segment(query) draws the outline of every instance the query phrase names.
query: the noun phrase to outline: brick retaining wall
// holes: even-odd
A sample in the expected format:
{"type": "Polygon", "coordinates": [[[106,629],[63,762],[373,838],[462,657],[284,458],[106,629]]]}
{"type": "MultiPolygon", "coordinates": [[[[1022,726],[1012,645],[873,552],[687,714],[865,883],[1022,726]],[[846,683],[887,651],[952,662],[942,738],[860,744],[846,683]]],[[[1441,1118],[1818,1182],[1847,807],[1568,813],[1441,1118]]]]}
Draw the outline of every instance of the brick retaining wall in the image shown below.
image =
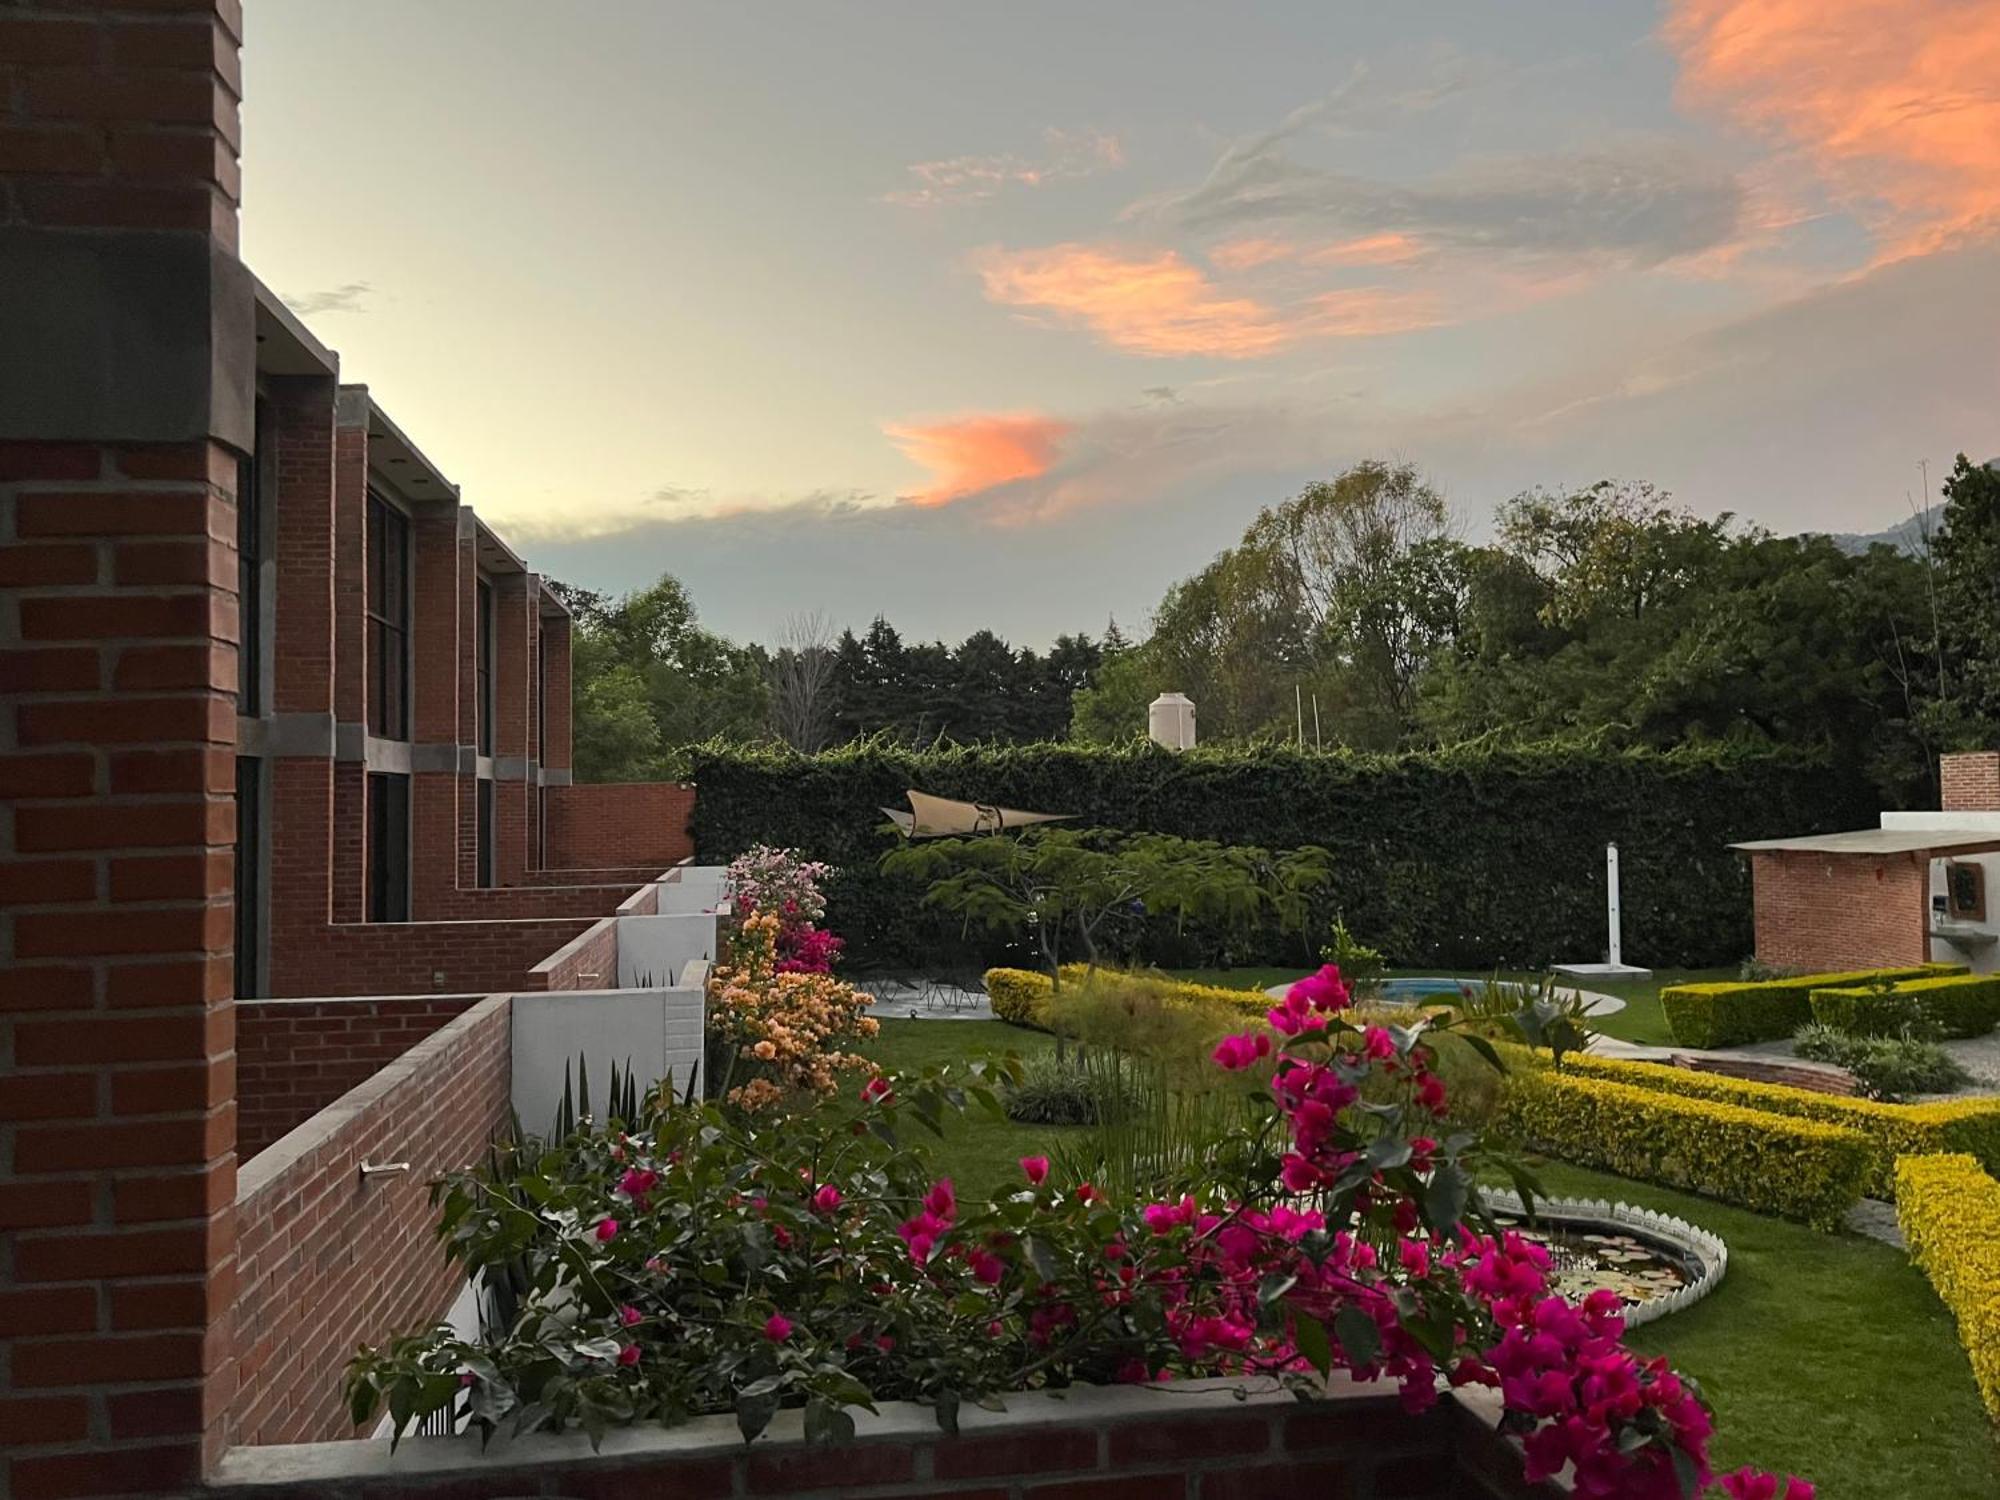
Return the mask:
{"type": "Polygon", "coordinates": [[[958,1438],[940,1433],[928,1408],[886,1402],[879,1417],[857,1412],[857,1442],[835,1447],[804,1445],[797,1411],[780,1413],[769,1435],[746,1447],[728,1417],[703,1418],[675,1429],[616,1430],[595,1455],[584,1437],[497,1439],[484,1454],[471,1439],[413,1439],[392,1456],[384,1443],[236,1451],[226,1458],[216,1480],[224,1492],[257,1500],[416,1500],[423,1496],[680,1497],[851,1497],[855,1500],[1232,1500],[1470,1500],[1555,1495],[1555,1490],[1522,1486],[1514,1452],[1468,1409],[1449,1398],[1425,1416],[1409,1416],[1391,1392],[1341,1383],[1325,1401],[1301,1405],[1287,1395],[1261,1394],[1238,1400],[1227,1381],[1156,1388],[1091,1388],[1010,1398],[1004,1414],[966,1408],[958,1438]]]}
{"type": "Polygon", "coordinates": [[[509,1117],[511,1079],[510,1000],[498,995],[480,1001],[264,1151],[239,1171],[236,1202],[236,1297],[229,1317],[236,1355],[234,1391],[222,1419],[230,1444],[306,1442],[353,1436],[340,1391],[345,1364],[358,1345],[421,1328],[445,1312],[464,1283],[437,1243],[427,1184],[444,1171],[475,1163],[509,1117]],[[362,1178],[362,1162],[409,1161],[408,1172],[362,1178]]]}
{"type": "Polygon", "coordinates": [[[693,844],[689,826],[696,793],[692,786],[668,782],[643,783],[582,783],[544,788],[548,845],[544,863],[552,870],[611,865],[649,866],[658,869],[693,857],[693,844]]]}

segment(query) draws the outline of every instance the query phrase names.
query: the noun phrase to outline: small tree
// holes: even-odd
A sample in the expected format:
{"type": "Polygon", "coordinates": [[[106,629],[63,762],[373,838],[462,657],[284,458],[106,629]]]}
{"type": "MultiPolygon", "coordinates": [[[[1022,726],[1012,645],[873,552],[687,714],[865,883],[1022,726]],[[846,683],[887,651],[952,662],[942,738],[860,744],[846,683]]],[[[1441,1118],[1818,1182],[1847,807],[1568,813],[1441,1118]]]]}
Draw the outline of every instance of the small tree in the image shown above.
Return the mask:
{"type": "Polygon", "coordinates": [[[884,857],[884,871],[930,882],[923,901],[992,930],[1027,930],[1058,990],[1066,935],[1072,932],[1092,969],[1099,963],[1098,935],[1107,919],[1130,910],[1245,926],[1271,913],[1290,931],[1304,924],[1309,894],[1328,879],[1330,855],[1316,846],[1281,852],[1152,834],[1131,835],[1117,831],[1034,828],[1019,834],[913,843],[884,857]]]}

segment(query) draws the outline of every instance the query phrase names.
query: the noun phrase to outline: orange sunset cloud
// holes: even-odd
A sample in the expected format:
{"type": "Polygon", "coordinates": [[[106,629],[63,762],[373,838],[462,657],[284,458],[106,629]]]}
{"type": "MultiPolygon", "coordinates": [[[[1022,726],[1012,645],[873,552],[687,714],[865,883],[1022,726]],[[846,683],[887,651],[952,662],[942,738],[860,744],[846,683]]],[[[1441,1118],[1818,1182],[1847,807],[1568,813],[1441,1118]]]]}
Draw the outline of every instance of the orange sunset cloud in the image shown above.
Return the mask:
{"type": "Polygon", "coordinates": [[[1033,413],[974,414],[927,424],[886,424],[882,431],[908,459],[932,472],[933,484],[904,498],[914,505],[929,507],[942,506],[1010,482],[1044,474],[1053,464],[1072,424],[1033,413]]]}
{"type": "Polygon", "coordinates": [[[1075,243],[1036,250],[988,253],[978,264],[990,301],[1046,310],[1060,323],[1087,328],[1112,347],[1149,355],[1248,359],[1272,354],[1308,338],[1376,336],[1432,326],[1439,321],[1433,299],[1372,287],[1325,294],[1296,307],[1277,308],[1251,297],[1225,295],[1204,272],[1171,250],[1145,255],[1120,253],[1075,243]]]}
{"type": "Polygon", "coordinates": [[[976,262],[988,299],[1007,305],[1046,309],[1060,322],[1087,327],[1112,347],[1152,355],[1207,355],[1225,358],[1249,358],[1271,353],[1292,341],[1294,334],[1276,311],[1251,298],[1223,296],[1201,270],[1171,250],[1150,254],[1126,254],[1073,243],[1020,252],[990,251],[976,262]]]}
{"type": "Polygon", "coordinates": [[[2000,228],[2000,7],[1991,0],[1674,0],[1663,34],[1683,63],[1682,94],[1691,103],[1720,107],[1749,125],[1791,141],[1837,194],[1852,204],[1878,235],[1885,257],[1927,253],[1953,241],[2000,228]]]}
{"type": "Polygon", "coordinates": [[[1425,244],[1408,234],[1385,232],[1330,243],[1304,246],[1280,239],[1255,237],[1233,240],[1214,246],[1207,258],[1225,270],[1245,270],[1276,262],[1290,262],[1313,266],[1357,266],[1406,264],[1427,254],[1425,244]]]}

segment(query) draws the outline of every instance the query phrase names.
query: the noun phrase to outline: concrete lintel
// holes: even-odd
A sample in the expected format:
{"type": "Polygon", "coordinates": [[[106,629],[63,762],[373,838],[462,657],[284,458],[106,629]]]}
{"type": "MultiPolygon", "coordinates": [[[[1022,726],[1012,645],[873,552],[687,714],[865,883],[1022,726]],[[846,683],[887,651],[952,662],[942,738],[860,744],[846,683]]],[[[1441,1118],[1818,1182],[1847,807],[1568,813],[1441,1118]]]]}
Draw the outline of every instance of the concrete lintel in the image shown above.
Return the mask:
{"type": "Polygon", "coordinates": [[[528,779],[528,770],[530,763],[525,756],[496,756],[493,762],[493,778],[502,781],[523,781],[528,779]]]}
{"type": "Polygon", "coordinates": [[[567,786],[572,784],[572,770],[568,768],[545,768],[540,771],[540,783],[544,786],[567,786]]]}

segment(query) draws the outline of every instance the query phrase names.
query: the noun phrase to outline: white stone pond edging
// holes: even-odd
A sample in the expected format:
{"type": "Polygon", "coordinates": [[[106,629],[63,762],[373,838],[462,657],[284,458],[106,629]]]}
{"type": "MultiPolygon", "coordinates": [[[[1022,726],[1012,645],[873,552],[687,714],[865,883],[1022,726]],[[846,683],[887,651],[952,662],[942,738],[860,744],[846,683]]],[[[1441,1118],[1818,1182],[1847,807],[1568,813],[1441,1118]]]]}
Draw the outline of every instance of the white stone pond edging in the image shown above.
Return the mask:
{"type": "MultiPolygon", "coordinates": [[[[1627,1309],[1624,1315],[1627,1328],[1643,1325],[1683,1309],[1707,1296],[1722,1280],[1728,1265],[1727,1243],[1714,1234],[1677,1217],[1619,1202],[1568,1198],[1537,1199],[1534,1218],[1566,1224],[1597,1224],[1627,1228],[1687,1255],[1697,1267],[1697,1273],[1689,1283],[1668,1296],[1653,1299],[1627,1309]]],[[[1527,1217],[1521,1197],[1509,1190],[1484,1190],[1481,1197],[1489,1209],[1507,1216],[1527,1217]]]]}

